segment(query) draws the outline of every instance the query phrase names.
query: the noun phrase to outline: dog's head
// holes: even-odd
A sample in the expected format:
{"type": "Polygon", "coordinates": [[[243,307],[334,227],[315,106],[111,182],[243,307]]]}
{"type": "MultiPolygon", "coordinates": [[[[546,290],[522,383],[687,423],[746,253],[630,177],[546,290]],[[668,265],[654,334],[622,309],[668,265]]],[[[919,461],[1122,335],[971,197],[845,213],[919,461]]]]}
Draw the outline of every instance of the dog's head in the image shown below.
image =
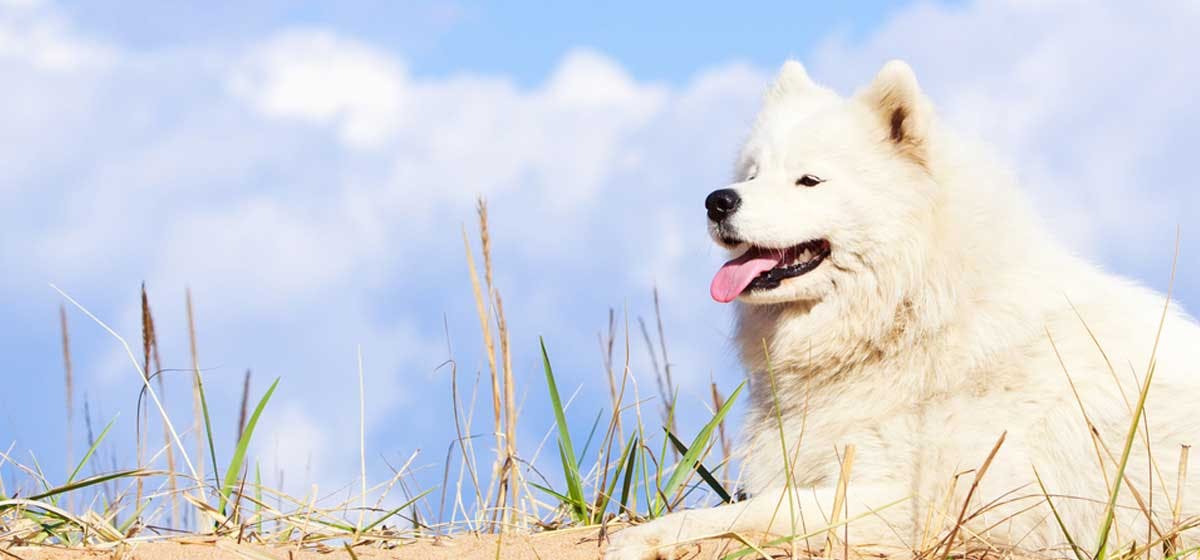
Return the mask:
{"type": "Polygon", "coordinates": [[[712,237],[735,256],[717,272],[711,287],[712,297],[719,302],[740,301],[751,305],[801,301],[815,303],[834,297],[864,297],[863,290],[904,289],[890,284],[912,276],[914,263],[923,257],[913,252],[927,246],[933,227],[929,218],[937,191],[928,171],[928,133],[933,113],[910,68],[902,62],[888,62],[869,86],[847,99],[813,82],[798,62],[787,62],[767,94],[751,136],[740,154],[734,183],[711,193],[705,200],[712,237]]]}

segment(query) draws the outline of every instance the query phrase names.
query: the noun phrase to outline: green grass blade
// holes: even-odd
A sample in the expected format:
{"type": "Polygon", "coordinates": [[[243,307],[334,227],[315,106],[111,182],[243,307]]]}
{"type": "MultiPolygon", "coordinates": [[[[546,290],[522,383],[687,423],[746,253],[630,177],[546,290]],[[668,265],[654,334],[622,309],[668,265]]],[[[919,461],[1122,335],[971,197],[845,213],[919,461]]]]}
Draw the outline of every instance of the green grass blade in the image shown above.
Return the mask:
{"type": "Polygon", "coordinates": [[[419,500],[432,492],[435,488],[431,488],[424,491],[397,507],[387,512],[382,516],[364,527],[359,533],[366,533],[378,526],[404,509],[415,503],[419,500]]]}
{"type": "MultiPolygon", "coordinates": [[[[648,506],[647,514],[653,519],[658,516],[661,512],[657,505],[664,496],[662,475],[666,468],[666,460],[669,443],[664,437],[654,472],[653,499],[650,494],[651,488],[649,476],[646,476],[646,498],[648,506]]],[[[671,401],[667,406],[667,414],[664,426],[673,426],[675,422],[675,407],[678,401],[676,392],[671,401]]]]}
{"type": "MultiPolygon", "coordinates": [[[[672,395],[672,399],[667,408],[667,415],[664,426],[669,427],[675,425],[676,406],[678,402],[677,394],[672,395]]],[[[669,447],[669,442],[664,437],[659,457],[662,462],[662,467],[665,467],[666,458],[669,447]]],[[[662,487],[661,474],[663,469],[661,468],[656,471],[656,481],[660,491],[662,487]]]]}
{"type": "Polygon", "coordinates": [[[1200,547],[1192,547],[1163,558],[1163,560],[1178,560],[1184,558],[1189,555],[1198,551],[1200,551],[1200,547]]]}
{"type": "Polygon", "coordinates": [[[529,485],[557,499],[565,505],[570,505],[571,499],[549,488],[532,482],[528,482],[529,485]]]}
{"type": "Polygon", "coordinates": [[[33,471],[36,475],[37,481],[42,485],[43,489],[48,490],[52,488],[36,456],[31,453],[33,464],[33,471]]]}
{"type": "Polygon", "coordinates": [[[579,521],[587,518],[587,506],[582,490],[582,480],[564,412],[562,403],[544,341],[539,337],[544,369],[558,432],[560,452],[563,464],[564,474],[568,488],[568,495],[572,503],[578,511],[575,512],[579,521]]]}
{"type": "Polygon", "coordinates": [[[1059,514],[1036,468],[1033,468],[1035,477],[1049,507],[1061,531],[1070,545],[1077,560],[1087,560],[1087,557],[1071,535],[1059,514]]]}
{"type": "Polygon", "coordinates": [[[1112,491],[1109,497],[1104,518],[1101,526],[1094,558],[1103,560],[1106,556],[1109,534],[1115,515],[1116,504],[1133,444],[1137,437],[1138,428],[1145,406],[1146,400],[1155,369],[1155,364],[1152,362],[1147,372],[1137,403],[1132,412],[1132,418],[1114,479],[1112,491]]]}
{"type": "Polygon", "coordinates": [[[133,513],[123,522],[117,527],[118,531],[123,535],[129,535],[134,524],[136,522],[141,518],[145,509],[150,504],[149,500],[145,500],[138,504],[133,513]]]}
{"type": "MultiPolygon", "coordinates": [[[[51,539],[59,540],[61,542],[69,542],[69,537],[59,533],[58,529],[65,528],[69,528],[66,522],[58,521],[60,522],[48,523],[39,522],[40,530],[46,534],[51,539]]],[[[41,541],[44,544],[39,535],[35,540],[41,541]]]]}
{"type": "MultiPolygon", "coordinates": [[[[207,441],[209,449],[209,455],[212,463],[214,483],[220,480],[220,475],[217,462],[213,432],[202,376],[198,368],[194,373],[196,381],[197,392],[199,396],[207,441]]],[[[201,480],[197,482],[202,485],[206,482],[201,480]]]]}
{"type": "MultiPolygon", "coordinates": [[[[723,486],[715,478],[711,473],[701,462],[696,462],[696,471],[705,482],[721,499],[723,503],[731,503],[732,499],[730,495],[723,486]]],[[[667,435],[677,450],[685,456],[689,450],[674,434],[667,430],[667,435]]]]}
{"type": "Polygon", "coordinates": [[[42,493],[25,498],[32,501],[37,501],[52,497],[117,479],[129,477],[145,476],[149,473],[141,469],[134,469],[95,476],[53,488],[42,493]]]}
{"type": "MultiPolygon", "coordinates": [[[[576,483],[572,483],[571,479],[567,479],[568,493],[568,504],[574,520],[580,522],[586,522],[588,518],[588,505],[583,501],[582,494],[582,488],[580,484],[576,483]]],[[[564,473],[570,471],[569,461],[560,442],[558,448],[561,462],[564,473]]]]}
{"type": "Polygon", "coordinates": [[[349,533],[362,532],[366,529],[356,529],[356,527],[350,525],[318,518],[306,518],[306,521],[309,522],[349,533]]]}
{"type": "Polygon", "coordinates": [[[713,432],[729,412],[747,383],[743,381],[730,395],[726,401],[713,417],[701,430],[695,438],[687,451],[676,466],[663,490],[655,500],[650,511],[653,517],[659,516],[666,505],[663,495],[669,497],[673,495],[683,482],[689,472],[693,470],[698,463],[699,454],[706,448],[713,432]]]}
{"type": "Polygon", "coordinates": [[[640,470],[635,476],[635,491],[633,498],[635,505],[637,501],[636,488],[640,487],[645,500],[647,517],[651,514],[650,508],[654,501],[652,493],[657,492],[661,481],[661,473],[663,466],[660,461],[656,459],[650,447],[645,444],[646,440],[644,428],[639,420],[638,424],[640,464],[640,470]],[[653,467],[654,475],[650,472],[653,467]]]}
{"type": "Polygon", "coordinates": [[[602,522],[604,514],[613,495],[619,476],[625,468],[625,463],[630,457],[635,436],[631,433],[630,440],[625,446],[613,472],[612,479],[608,487],[601,496],[594,512],[593,523],[598,523],[602,522]]]}
{"type": "Polygon", "coordinates": [[[119,414],[111,420],[99,434],[89,449],[84,455],[70,475],[67,480],[68,484],[72,483],[90,459],[105,438],[119,416],[119,414]]]}
{"type": "Polygon", "coordinates": [[[620,500],[620,505],[627,513],[631,515],[635,513],[632,509],[628,507],[631,488],[631,484],[635,476],[636,470],[635,466],[640,455],[641,446],[635,432],[631,437],[632,439],[630,460],[626,467],[625,475],[622,484],[622,490],[620,500]]]}
{"type": "Polygon", "coordinates": [[[589,434],[586,440],[579,456],[582,458],[586,458],[591,445],[604,412],[602,408],[598,413],[589,432],[589,434]]]}
{"type": "Polygon", "coordinates": [[[259,402],[247,423],[235,450],[225,475],[225,479],[220,494],[220,504],[217,510],[224,514],[225,507],[241,472],[247,448],[251,439],[260,416],[281,379],[276,378],[259,402]]]}

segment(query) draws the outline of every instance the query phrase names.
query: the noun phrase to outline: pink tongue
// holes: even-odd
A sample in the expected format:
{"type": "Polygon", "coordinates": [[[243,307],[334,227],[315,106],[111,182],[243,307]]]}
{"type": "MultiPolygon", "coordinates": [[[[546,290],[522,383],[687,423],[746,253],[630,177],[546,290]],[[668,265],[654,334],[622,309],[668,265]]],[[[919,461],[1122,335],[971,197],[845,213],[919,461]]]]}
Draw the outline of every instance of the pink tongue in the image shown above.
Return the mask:
{"type": "Polygon", "coordinates": [[[762,273],[778,266],[782,259],[782,255],[777,256],[760,254],[756,251],[751,251],[744,255],[728,262],[722,266],[713,279],[710,289],[711,295],[714,300],[721,303],[727,303],[733,301],[758,276],[762,273]]]}

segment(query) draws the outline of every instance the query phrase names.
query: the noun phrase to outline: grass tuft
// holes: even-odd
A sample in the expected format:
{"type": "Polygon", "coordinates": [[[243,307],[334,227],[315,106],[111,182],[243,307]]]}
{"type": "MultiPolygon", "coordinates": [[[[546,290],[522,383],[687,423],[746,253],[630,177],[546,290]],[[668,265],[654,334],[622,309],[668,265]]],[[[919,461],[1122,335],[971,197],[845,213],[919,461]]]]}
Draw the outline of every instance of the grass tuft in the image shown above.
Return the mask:
{"type": "MultiPolygon", "coordinates": [[[[284,464],[273,487],[264,484],[261,457],[253,457],[250,444],[281,379],[276,378],[250,411],[250,370],[243,378],[240,404],[227,419],[211,416],[198,354],[191,291],[186,292],[187,330],[192,371],[192,429],[181,435],[194,438],[196,470],[168,416],[157,332],[146,289],[141,289],[142,341],[140,356],[115,332],[60,289],[62,296],[119,341],[138,373],[138,385],[162,420],[164,442],[151,444],[142,425],[151,416],[139,414],[134,427],[138,450],[135,468],[119,468],[112,442],[115,417],[95,436],[87,393],[83,395],[88,448],[61,483],[42,469],[33,453],[30,465],[17,464],[9,450],[0,454],[0,465],[25,477],[10,494],[0,476],[0,552],[12,544],[124,549],[136,543],[180,537],[215,544],[219,549],[250,558],[268,558],[255,546],[286,546],[290,552],[344,553],[354,558],[415,544],[494,532],[496,554],[514,550],[513,532],[578,531],[581,535],[654,519],[681,508],[716,502],[731,503],[738,494],[726,422],[747,384],[743,382],[725,397],[714,381],[693,395],[669,359],[659,291],[653,290],[654,324],[637,318],[655,384],[644,401],[631,365],[629,314],[624,315],[624,368],[614,358],[618,329],[615,309],[607,310],[607,331],[598,335],[609,395],[599,411],[571,411],[578,421],[596,414],[581,449],[573,441],[587,425],[569,423],[567,411],[576,395],[563,395],[544,340],[538,339],[547,394],[554,419],[541,442],[558,453],[539,464],[540,444],[530,456],[522,455],[517,439],[519,412],[509,329],[495,278],[486,203],[477,203],[483,269],[477,270],[465,227],[462,236],[485,353],[474,378],[461,378],[447,333],[447,352],[456,438],[448,444],[439,487],[416,486],[415,473],[430,467],[415,450],[398,469],[386,458],[390,479],[373,485],[368,478],[365,432],[366,400],[361,347],[358,352],[359,408],[358,484],[323,490],[314,484],[304,497],[283,492],[284,464]],[[223,473],[218,467],[216,424],[238,428],[223,473]],[[689,402],[711,413],[690,441],[679,439],[677,425],[693,417],[689,402]],[[477,395],[491,388],[491,418],[477,433],[472,430],[477,395]],[[654,418],[647,427],[641,408],[657,393],[654,418]],[[479,461],[494,461],[491,480],[481,480],[479,461]],[[476,457],[476,441],[492,447],[490,456],[476,457]],[[435,508],[426,497],[440,489],[435,508]],[[187,470],[175,468],[176,452],[187,470]]],[[[914,548],[920,558],[976,557],[975,544],[993,554],[1007,554],[986,542],[986,534],[1009,519],[986,518],[991,525],[980,532],[974,524],[996,508],[1029,499],[1031,504],[1015,514],[1033,515],[1045,505],[1069,543],[1075,560],[1134,560],[1144,555],[1179,560],[1200,552],[1183,541],[1182,532],[1200,527],[1200,520],[1182,511],[1189,450],[1182,448],[1169,526],[1154,525],[1154,499],[1167,494],[1164,481],[1143,495],[1126,474],[1135,438],[1149,439],[1144,407],[1156,364],[1152,356],[1135,403],[1121,392],[1132,419],[1119,457],[1096,437],[1093,442],[1100,468],[1115,465],[1094,554],[1088,554],[1059,514],[1065,500],[1083,499],[1051,494],[1035,469],[1039,493],[1026,495],[1014,490],[977,507],[972,500],[1005,439],[1003,435],[978,469],[961,505],[957,486],[927,516],[936,526],[914,548]],[[1119,494],[1128,491],[1146,516],[1149,527],[1144,543],[1124,542],[1114,526],[1119,494]]],[[[824,527],[808,528],[795,505],[798,488],[790,475],[785,480],[791,525],[783,536],[714,535],[742,548],[724,556],[729,559],[790,549],[792,555],[815,548],[827,555],[853,556],[848,525],[913,498],[908,496],[876,510],[849,516],[855,447],[835,449],[841,466],[833,506],[824,527]]],[[[798,433],[785,433],[776,375],[767,356],[768,377],[785,470],[792,472],[808,420],[801,417],[798,433]]],[[[70,454],[75,389],[65,304],[59,310],[66,390],[67,447],[70,454]]],[[[1090,430],[1097,433],[1080,404],[1090,430]]]]}
{"type": "Polygon", "coordinates": [[[224,482],[221,488],[219,505],[217,509],[223,514],[233,491],[233,487],[244,474],[243,469],[246,453],[258,422],[261,415],[279,383],[280,379],[278,377],[271,385],[260,400],[248,421],[241,437],[238,441],[226,472],[224,482]]]}

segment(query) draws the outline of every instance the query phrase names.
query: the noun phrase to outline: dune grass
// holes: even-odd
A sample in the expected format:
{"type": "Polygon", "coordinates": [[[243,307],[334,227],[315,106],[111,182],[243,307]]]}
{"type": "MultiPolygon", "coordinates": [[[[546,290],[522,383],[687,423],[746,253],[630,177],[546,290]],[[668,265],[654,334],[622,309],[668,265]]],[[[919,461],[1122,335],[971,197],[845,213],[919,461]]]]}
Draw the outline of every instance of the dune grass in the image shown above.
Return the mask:
{"type": "MultiPolygon", "coordinates": [[[[726,433],[727,416],[740,402],[746,382],[725,393],[713,382],[707,420],[694,431],[678,428],[679,391],[670,362],[658,290],[654,290],[654,330],[637,317],[655,385],[654,396],[644,399],[632,370],[629,319],[624,317],[624,363],[614,359],[621,337],[617,313],[610,309],[607,330],[598,335],[611,404],[597,413],[586,432],[577,428],[595,412],[572,410],[573,394],[559,391],[562,378],[551,361],[553,340],[540,339],[543,386],[530,390],[554,412],[544,440],[531,449],[518,446],[519,406],[502,295],[494,282],[487,208],[481,199],[478,207],[480,262],[464,227],[465,258],[483,342],[491,440],[472,431],[480,382],[463,392],[452,355],[449,359],[456,438],[448,445],[439,486],[417,488],[412,466],[416,452],[385,481],[367,480],[361,352],[359,356],[359,478],[356,492],[322,494],[315,485],[305,496],[293,496],[264,482],[260,459],[251,455],[257,426],[271,412],[269,402],[284,378],[276,378],[261,395],[252,396],[249,370],[244,378],[236,441],[231,449],[219,450],[198,350],[192,293],[185,294],[193,410],[173,413],[192,420],[190,430],[178,432],[160,396],[164,388],[150,299],[142,288],[143,357],[140,362],[123,338],[65,292],[59,292],[78,312],[105,330],[126,352],[138,376],[137,385],[157,413],[137,418],[139,459],[133,468],[106,468],[97,460],[119,418],[112,418],[94,438],[87,412],[89,446],[62,481],[53,481],[33,459],[29,464],[16,460],[11,448],[0,454],[0,465],[15,469],[35,491],[9,492],[0,476],[0,549],[14,544],[105,549],[155,540],[204,537],[212,542],[260,544],[345,552],[354,559],[363,547],[388,548],[471,533],[510,534],[588,527],[602,538],[614,525],[646,522],[684,507],[734,502],[739,494],[739,480],[729,477],[735,463],[726,433]],[[160,426],[164,440],[155,450],[142,433],[151,418],[160,426]]],[[[954,502],[952,494],[928,519],[947,519],[909,552],[924,559],[1006,555],[966,528],[997,507],[1020,500],[1035,500],[1025,513],[1044,502],[1077,560],[1127,560],[1154,555],[1171,559],[1197,556],[1197,549],[1183,549],[1180,532],[1200,525],[1200,520],[1181,517],[1188,449],[1182,449],[1172,519],[1143,540],[1120,539],[1113,528],[1120,495],[1127,490],[1142,505],[1148,525],[1156,522],[1137,490],[1125,484],[1130,455],[1138,440],[1155,365],[1152,357],[1130,410],[1130,425],[1117,458],[1097,441],[1097,455],[1102,465],[1105,452],[1114,465],[1103,517],[1090,550],[1085,535],[1072,535],[1060,515],[1061,503],[1082,498],[1052,494],[1035,470],[1038,493],[1006,495],[979,506],[973,497],[1004,437],[976,470],[965,500],[954,502]]],[[[842,448],[837,500],[825,526],[801,529],[792,510],[776,514],[791,517],[791,534],[760,539],[734,534],[712,535],[729,540],[721,558],[767,557],[771,553],[849,555],[852,545],[836,531],[878,512],[849,517],[841,515],[852,478],[855,449],[842,448]]],[[[74,384],[66,307],[60,309],[68,430],[74,419],[74,384]]],[[[782,419],[778,420],[785,465],[789,454],[782,419]]],[[[330,449],[329,453],[354,453],[352,449],[330,449]]]]}
{"type": "MultiPolygon", "coordinates": [[[[642,420],[643,404],[657,408],[665,419],[673,419],[674,397],[670,403],[640,398],[630,366],[628,327],[625,333],[624,367],[612,361],[618,335],[612,311],[604,359],[612,393],[612,410],[597,414],[581,450],[572,439],[571,400],[560,394],[546,341],[541,347],[548,400],[554,413],[554,474],[538,470],[539,445],[529,458],[521,456],[517,442],[518,410],[509,334],[500,293],[494,283],[486,206],[481,199],[478,210],[483,269],[479,271],[465,230],[464,243],[483,337],[492,415],[491,472],[482,472],[471,432],[473,406],[463,406],[455,392],[455,412],[462,412],[460,438],[447,457],[443,487],[409,488],[415,479],[409,463],[396,470],[391,480],[372,484],[366,479],[365,448],[359,447],[362,475],[355,495],[337,500],[314,489],[306,496],[291,496],[264,483],[260,461],[250,455],[257,425],[270,414],[269,401],[285,378],[277,378],[260,396],[251,395],[249,371],[244,378],[235,445],[224,453],[218,446],[204,372],[200,366],[196,318],[190,291],[185,295],[193,409],[178,416],[192,418],[190,430],[178,431],[161,395],[164,387],[150,297],[142,286],[142,355],[136,356],[125,339],[67,293],[59,290],[64,300],[124,348],[137,373],[139,390],[150,408],[139,410],[136,426],[139,453],[136,467],[107,469],[97,461],[97,452],[108,446],[119,419],[109,420],[65,479],[57,483],[38,466],[20,463],[10,451],[0,454],[0,465],[17,469],[40,492],[9,495],[0,476],[0,544],[105,547],[184,536],[226,538],[242,542],[318,547],[391,546],[466,532],[533,532],[573,526],[600,526],[620,520],[647,521],[688,503],[704,502],[710,491],[722,501],[730,500],[729,481],[719,481],[702,462],[715,448],[714,432],[724,430],[725,417],[737,402],[742,386],[721,400],[712,417],[686,446],[671,431],[646,428],[642,420]],[[439,490],[458,505],[433,517],[420,515],[418,505],[439,490]],[[460,452],[458,479],[474,481],[449,488],[455,452],[460,452]],[[381,507],[395,487],[406,495],[397,506],[381,507]],[[157,423],[166,439],[154,447],[146,436],[157,423]],[[648,443],[661,436],[661,449],[648,443]],[[89,467],[98,475],[80,477],[89,467]]],[[[657,293],[653,294],[658,341],[645,338],[655,364],[655,380],[667,391],[675,391],[657,293]]],[[[68,426],[72,425],[74,384],[68,332],[68,312],[60,309],[68,426]]]]}

